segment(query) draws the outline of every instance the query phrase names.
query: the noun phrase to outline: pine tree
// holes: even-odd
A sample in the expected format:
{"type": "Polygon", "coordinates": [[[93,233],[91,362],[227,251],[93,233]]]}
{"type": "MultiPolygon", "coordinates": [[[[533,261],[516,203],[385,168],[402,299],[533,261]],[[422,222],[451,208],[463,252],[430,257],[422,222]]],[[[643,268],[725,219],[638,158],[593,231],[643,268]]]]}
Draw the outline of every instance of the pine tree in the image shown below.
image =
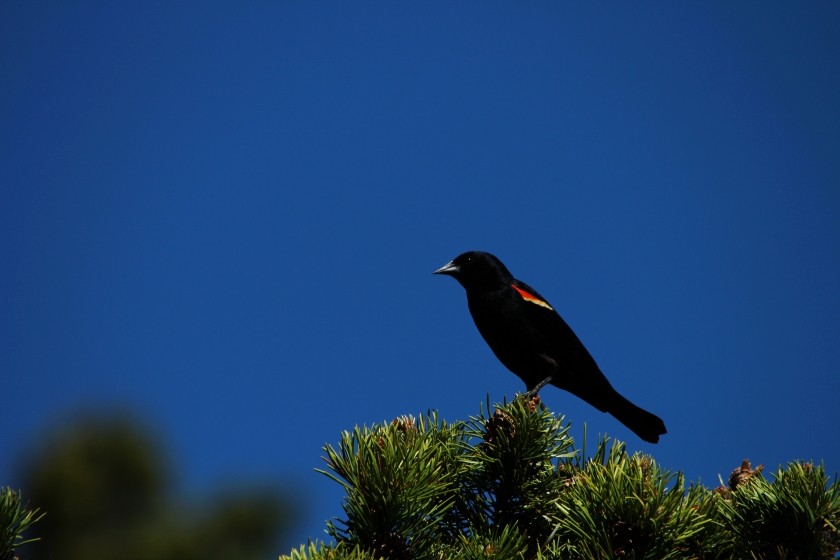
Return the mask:
{"type": "Polygon", "coordinates": [[[344,518],[327,524],[334,543],[309,542],[280,560],[527,559],[776,559],[797,560],[833,558],[840,546],[840,482],[829,479],[823,466],[794,462],[776,471],[770,480],[747,462],[733,472],[728,488],[709,489],[696,484],[686,484],[683,474],[664,470],[648,454],[629,454],[621,442],[603,437],[590,457],[575,447],[566,422],[546,409],[537,399],[520,398],[485,409],[465,422],[446,423],[435,412],[342,433],[338,446],[325,446],[327,469],[320,471],[344,487],[344,518]]]}

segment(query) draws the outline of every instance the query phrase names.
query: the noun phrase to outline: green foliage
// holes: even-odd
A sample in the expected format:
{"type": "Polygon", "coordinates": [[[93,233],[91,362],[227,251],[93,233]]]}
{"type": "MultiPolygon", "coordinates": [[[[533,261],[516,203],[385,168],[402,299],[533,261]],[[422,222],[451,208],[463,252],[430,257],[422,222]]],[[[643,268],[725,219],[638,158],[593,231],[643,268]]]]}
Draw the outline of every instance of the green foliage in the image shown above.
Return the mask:
{"type": "Polygon", "coordinates": [[[559,512],[554,538],[559,544],[556,555],[561,558],[610,558],[623,557],[668,560],[674,558],[696,558],[704,556],[702,535],[713,521],[701,512],[709,507],[701,501],[708,491],[695,485],[686,489],[682,475],[664,471],[648,456],[641,454],[627,455],[623,444],[615,442],[610,446],[605,438],[600,443],[594,459],[567,469],[571,475],[566,482],[566,489],[556,501],[559,512]]]}
{"type": "Polygon", "coordinates": [[[24,465],[24,490],[29,499],[48,515],[37,526],[41,541],[27,547],[26,560],[59,558],[63,560],[135,560],[213,560],[245,560],[263,558],[277,546],[277,534],[288,518],[284,502],[272,488],[230,489],[198,504],[186,504],[173,495],[170,482],[173,476],[153,434],[131,418],[122,415],[102,414],[87,416],[68,423],[44,443],[24,465]]]}
{"type": "Polygon", "coordinates": [[[460,423],[446,424],[434,413],[343,433],[338,447],[326,446],[328,470],[320,471],[345,487],[344,518],[327,524],[335,544],[310,543],[280,560],[367,560],[388,559],[545,560],[626,558],[660,560],[695,559],[830,559],[840,545],[840,484],[830,484],[824,468],[796,462],[777,472],[771,484],[747,464],[734,472],[728,489],[711,490],[685,482],[683,474],[662,469],[649,455],[627,453],[624,444],[604,437],[590,458],[576,450],[563,420],[542,407],[538,399],[519,399],[460,423]]]}
{"type": "Polygon", "coordinates": [[[750,559],[771,558],[802,560],[813,558],[830,558],[840,547],[840,483],[836,479],[831,485],[823,466],[815,466],[809,463],[790,463],[786,469],[777,469],[772,483],[765,479],[758,468],[731,490],[720,489],[716,517],[725,529],[727,545],[733,552],[733,557],[750,559]]]}
{"type": "Polygon", "coordinates": [[[22,503],[21,493],[13,491],[10,487],[2,487],[0,491],[0,560],[11,560],[17,547],[36,540],[38,538],[24,539],[24,533],[29,527],[42,518],[44,514],[39,514],[37,509],[32,511],[22,503]]]}
{"type": "Polygon", "coordinates": [[[297,560],[379,560],[385,558],[381,556],[377,556],[372,552],[366,551],[359,545],[352,546],[345,542],[340,542],[335,545],[325,545],[322,543],[317,542],[302,546],[297,550],[293,550],[289,556],[283,556],[282,559],[297,560]]]}
{"type": "Polygon", "coordinates": [[[441,538],[452,538],[446,534],[446,520],[455,504],[457,486],[463,466],[457,458],[462,449],[464,430],[461,424],[450,426],[433,415],[418,418],[400,418],[388,425],[371,428],[357,428],[352,432],[344,432],[337,449],[327,446],[327,463],[332,472],[320,471],[345,486],[347,497],[343,506],[348,521],[328,525],[328,533],[337,539],[390,558],[422,558],[424,552],[436,548],[441,538]]]}
{"type": "Polygon", "coordinates": [[[554,530],[556,508],[551,504],[562,492],[557,469],[560,460],[574,458],[573,441],[568,434],[568,426],[535,401],[519,399],[497,409],[493,415],[485,417],[484,413],[470,419],[467,432],[470,442],[462,459],[466,467],[461,485],[468,535],[482,539],[500,540],[490,547],[497,550],[516,536],[523,541],[516,556],[527,553],[530,557],[554,530]]]}

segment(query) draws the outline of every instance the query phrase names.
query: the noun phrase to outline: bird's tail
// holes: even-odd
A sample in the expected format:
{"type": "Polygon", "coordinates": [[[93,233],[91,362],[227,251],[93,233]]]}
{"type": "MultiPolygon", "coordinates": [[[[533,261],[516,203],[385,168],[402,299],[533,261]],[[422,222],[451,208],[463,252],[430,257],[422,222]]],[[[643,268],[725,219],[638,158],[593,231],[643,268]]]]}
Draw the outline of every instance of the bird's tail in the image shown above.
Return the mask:
{"type": "Polygon", "coordinates": [[[608,411],[613,416],[643,440],[652,443],[657,443],[659,440],[659,436],[667,432],[663,421],[657,416],[637,406],[616,392],[612,403],[608,411]]]}

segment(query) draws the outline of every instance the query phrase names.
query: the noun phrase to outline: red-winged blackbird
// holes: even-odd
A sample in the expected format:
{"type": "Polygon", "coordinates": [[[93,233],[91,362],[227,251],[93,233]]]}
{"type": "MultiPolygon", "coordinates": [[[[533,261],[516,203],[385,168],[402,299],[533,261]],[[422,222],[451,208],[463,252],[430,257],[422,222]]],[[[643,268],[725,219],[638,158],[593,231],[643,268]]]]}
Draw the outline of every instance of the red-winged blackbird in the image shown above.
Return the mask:
{"type": "Polygon", "coordinates": [[[667,430],[661,418],[636,406],[617,392],[605,377],[594,360],[572,330],[547,301],[528,285],[514,278],[502,262],[489,253],[473,251],[462,254],[434,272],[452,276],[465,288],[470,312],[480,333],[501,363],[522,379],[530,393],[535,393],[547,382],[572,393],[602,411],[612,415],[646,442],[656,443],[667,430]]]}

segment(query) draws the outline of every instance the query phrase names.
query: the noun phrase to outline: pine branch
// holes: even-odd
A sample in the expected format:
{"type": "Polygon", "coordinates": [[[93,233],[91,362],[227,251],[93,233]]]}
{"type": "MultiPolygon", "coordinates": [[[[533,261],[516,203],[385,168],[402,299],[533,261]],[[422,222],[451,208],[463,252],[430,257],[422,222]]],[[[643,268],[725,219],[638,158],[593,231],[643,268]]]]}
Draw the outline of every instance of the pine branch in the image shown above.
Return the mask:
{"type": "Polygon", "coordinates": [[[795,462],[776,472],[771,483],[747,462],[732,474],[729,487],[712,490],[686,482],[682,473],[663,470],[650,455],[628,454],[623,443],[603,437],[590,458],[576,449],[569,433],[569,425],[542,406],[538,398],[519,398],[491,409],[489,405],[467,421],[448,425],[434,413],[344,432],[337,447],[325,446],[327,469],[319,471],[345,487],[344,519],[328,522],[328,532],[335,540],[334,544],[310,543],[280,560],[472,559],[529,560],[628,558],[657,560],[781,558],[790,559],[832,558],[840,546],[840,482],[829,483],[824,467],[795,462]]]}
{"type": "Polygon", "coordinates": [[[419,418],[402,417],[389,424],[370,428],[357,428],[352,432],[345,432],[337,448],[326,446],[328,471],[319,471],[343,485],[347,492],[343,506],[347,519],[328,523],[328,533],[339,541],[363,548],[388,558],[419,558],[423,552],[440,547],[456,535],[445,522],[454,506],[463,463],[457,459],[463,450],[464,426],[460,424],[449,426],[433,413],[419,418]]]}
{"type": "Polygon", "coordinates": [[[749,461],[745,461],[744,466],[733,473],[730,489],[719,489],[720,500],[716,515],[721,524],[725,527],[728,544],[737,556],[741,557],[802,559],[815,558],[831,558],[840,548],[840,484],[836,478],[831,485],[823,465],[815,466],[810,463],[792,462],[784,469],[779,468],[773,475],[774,480],[770,482],[762,476],[761,468],[750,471],[749,461]],[[741,476],[745,470],[751,472],[747,477],[741,476]]]}
{"type": "Polygon", "coordinates": [[[23,533],[32,525],[42,518],[44,514],[39,514],[38,509],[32,510],[23,505],[21,493],[13,491],[10,487],[2,487],[0,491],[0,560],[13,560],[15,549],[24,544],[39,540],[35,538],[24,540],[23,533]]]}

